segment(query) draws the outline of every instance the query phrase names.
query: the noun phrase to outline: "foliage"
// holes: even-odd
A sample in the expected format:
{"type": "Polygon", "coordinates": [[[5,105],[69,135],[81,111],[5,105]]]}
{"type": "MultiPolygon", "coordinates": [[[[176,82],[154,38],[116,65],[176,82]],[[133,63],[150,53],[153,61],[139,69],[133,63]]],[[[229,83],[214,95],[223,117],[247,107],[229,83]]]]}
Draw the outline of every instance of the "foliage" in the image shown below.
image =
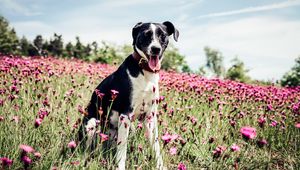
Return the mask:
{"type": "Polygon", "coordinates": [[[29,56],[30,44],[30,43],[26,38],[24,35],[20,40],[20,45],[19,43],[20,47],[20,53],[25,56],[29,56]]]}
{"type": "Polygon", "coordinates": [[[300,86],[300,57],[299,55],[297,59],[296,57],[295,63],[296,62],[295,64],[288,73],[285,74],[281,80],[281,84],[282,86],[286,86],[291,87],[300,86]]]}
{"type": "Polygon", "coordinates": [[[171,44],[165,51],[164,54],[164,58],[161,65],[161,68],[165,70],[174,70],[178,72],[191,72],[191,70],[187,64],[185,60],[185,56],[179,53],[179,50],[176,48],[171,44]]]}
{"type": "MultiPolygon", "coordinates": [[[[244,84],[239,82],[216,79],[208,79],[191,74],[182,74],[171,72],[161,72],[160,91],[161,97],[157,101],[159,105],[158,115],[159,127],[159,140],[165,166],[169,169],[177,169],[179,164],[183,164],[189,169],[299,169],[300,161],[300,131],[299,127],[300,89],[282,88],[271,86],[260,86],[244,84]],[[241,129],[248,126],[253,127],[256,133],[249,138],[245,132],[240,132],[241,129]],[[168,140],[164,139],[168,135],[173,137],[168,140]]],[[[116,169],[115,158],[112,151],[103,155],[102,142],[98,139],[96,152],[83,151],[78,145],[74,148],[69,148],[68,144],[75,139],[85,109],[95,88],[102,79],[115,70],[115,67],[99,64],[92,64],[76,59],[69,60],[49,57],[45,58],[20,58],[0,56],[0,94],[0,155],[14,161],[9,169],[25,169],[19,158],[23,154],[19,146],[23,144],[28,145],[41,154],[40,158],[32,153],[28,154],[32,162],[26,169],[116,169]],[[38,126],[35,122],[42,115],[46,115],[38,126]]],[[[145,135],[145,125],[140,126],[138,118],[131,122],[135,129],[135,133],[130,133],[129,137],[126,169],[155,169],[155,156],[145,135]]],[[[100,133],[109,134],[105,131],[98,132],[99,128],[97,127],[97,139],[100,133]]]]}
{"type": "Polygon", "coordinates": [[[58,56],[62,56],[63,50],[64,50],[63,48],[63,44],[62,35],[57,35],[59,34],[54,33],[54,38],[52,41],[50,38],[50,42],[47,48],[47,51],[51,53],[51,55],[58,56]]]}
{"type": "Polygon", "coordinates": [[[19,40],[18,42],[18,38],[14,29],[10,27],[8,22],[5,18],[0,15],[0,53],[9,54],[16,54],[19,52],[17,51],[19,40]]]}
{"type": "Polygon", "coordinates": [[[76,40],[76,42],[74,47],[73,50],[73,57],[80,59],[83,59],[88,57],[89,56],[90,48],[85,47],[81,42],[79,37],[77,35],[76,40]]]}
{"type": "Polygon", "coordinates": [[[98,50],[97,52],[97,56],[95,57],[94,61],[108,64],[112,64],[117,65],[121,63],[124,59],[124,58],[128,56],[122,55],[120,54],[120,50],[116,47],[105,42],[102,42],[101,46],[98,50]]]}
{"type": "Polygon", "coordinates": [[[243,82],[250,82],[250,77],[246,73],[250,71],[245,68],[244,62],[243,62],[236,57],[232,61],[233,65],[226,71],[226,75],[225,78],[228,79],[243,82]]]}
{"type": "Polygon", "coordinates": [[[48,47],[44,46],[44,40],[42,36],[43,35],[37,35],[35,39],[33,41],[33,47],[36,48],[37,52],[36,56],[37,55],[42,55],[42,51],[48,47]]]}
{"type": "Polygon", "coordinates": [[[225,73],[225,70],[223,62],[223,57],[221,53],[218,50],[210,48],[211,47],[205,47],[204,49],[206,56],[206,67],[217,77],[223,77],[225,73]]]}

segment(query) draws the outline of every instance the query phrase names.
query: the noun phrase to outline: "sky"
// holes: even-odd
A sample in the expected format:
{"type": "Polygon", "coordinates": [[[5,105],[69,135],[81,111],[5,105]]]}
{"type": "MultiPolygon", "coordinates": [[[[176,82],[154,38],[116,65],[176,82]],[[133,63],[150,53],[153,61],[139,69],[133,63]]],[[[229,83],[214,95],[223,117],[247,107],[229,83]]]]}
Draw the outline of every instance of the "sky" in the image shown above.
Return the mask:
{"type": "Polygon", "coordinates": [[[79,36],[83,42],[88,43],[94,41],[100,42],[105,41],[119,45],[132,43],[131,31],[134,25],[139,22],[158,22],[171,21],[180,32],[179,42],[171,41],[173,45],[179,49],[180,53],[184,54],[190,67],[195,70],[204,65],[206,60],[203,48],[207,46],[220,51],[224,57],[225,67],[230,67],[232,58],[237,57],[244,62],[252,78],[260,80],[278,80],[294,65],[296,57],[300,56],[300,0],[154,0],[150,1],[136,0],[18,0],[0,0],[0,14],[9,20],[10,24],[14,27],[19,37],[25,36],[32,41],[38,33],[46,38],[52,37],[54,33],[62,34],[64,42],[75,41],[75,37],[79,36]]]}

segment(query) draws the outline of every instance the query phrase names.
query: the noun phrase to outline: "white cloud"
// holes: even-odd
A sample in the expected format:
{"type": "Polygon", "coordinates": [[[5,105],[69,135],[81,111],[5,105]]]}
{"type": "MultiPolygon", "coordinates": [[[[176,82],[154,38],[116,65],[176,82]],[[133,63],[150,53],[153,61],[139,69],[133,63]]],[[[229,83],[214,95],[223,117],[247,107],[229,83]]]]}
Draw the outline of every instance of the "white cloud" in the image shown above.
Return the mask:
{"type": "Polygon", "coordinates": [[[7,11],[9,11],[21,14],[27,16],[32,16],[39,15],[43,14],[41,12],[33,11],[33,10],[28,8],[23,5],[22,5],[18,2],[14,0],[0,0],[1,5],[0,9],[3,8],[7,11]]]}
{"type": "Polygon", "coordinates": [[[261,11],[265,11],[269,10],[285,8],[293,6],[297,6],[300,5],[300,1],[298,0],[288,0],[288,1],[277,3],[266,5],[253,7],[249,7],[241,9],[229,11],[223,12],[213,13],[200,16],[196,17],[195,19],[207,18],[216,17],[226,16],[233,15],[241,14],[245,13],[249,13],[261,11]]]}
{"type": "Polygon", "coordinates": [[[229,61],[236,55],[245,62],[246,66],[251,69],[250,74],[253,77],[257,79],[279,79],[284,73],[290,69],[294,62],[294,59],[300,54],[300,50],[298,44],[300,44],[300,21],[290,21],[274,17],[253,17],[249,18],[245,18],[230,22],[220,23],[210,23],[205,25],[184,27],[181,31],[181,36],[179,40],[178,46],[181,52],[185,53],[187,56],[188,63],[195,69],[205,62],[205,55],[203,51],[204,46],[208,46],[219,49],[225,57],[225,63],[228,67],[230,63],[229,61]]]}
{"type": "Polygon", "coordinates": [[[63,22],[58,22],[50,25],[40,21],[30,21],[12,22],[11,24],[17,31],[17,33],[20,37],[24,35],[30,40],[33,40],[37,35],[41,35],[45,38],[48,39],[53,36],[54,33],[62,34],[64,42],[68,42],[70,41],[75,42],[75,37],[78,35],[83,43],[90,43],[94,41],[106,41],[119,44],[130,43],[131,41],[131,29],[128,24],[128,28],[120,27],[115,27],[102,22],[99,22],[99,18],[74,18],[76,19],[67,20],[63,22]]]}

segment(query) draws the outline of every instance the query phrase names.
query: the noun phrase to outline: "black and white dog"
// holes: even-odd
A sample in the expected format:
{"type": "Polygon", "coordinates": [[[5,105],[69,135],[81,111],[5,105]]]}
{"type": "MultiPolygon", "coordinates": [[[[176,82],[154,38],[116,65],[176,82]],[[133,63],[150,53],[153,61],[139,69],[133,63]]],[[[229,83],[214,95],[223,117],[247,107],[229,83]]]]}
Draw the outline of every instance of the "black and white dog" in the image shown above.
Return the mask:
{"type": "MultiPolygon", "coordinates": [[[[163,170],[163,161],[161,156],[158,136],[157,113],[157,103],[156,101],[159,97],[159,72],[164,52],[169,42],[168,39],[172,34],[176,42],[179,35],[178,31],[171,22],[167,21],[161,24],[159,23],[137,23],[132,30],[133,44],[134,53],[129,55],[116,71],[103,80],[98,86],[93,94],[90,102],[87,108],[87,114],[84,118],[82,128],[87,136],[86,143],[93,146],[96,130],[96,126],[100,123],[101,130],[108,126],[109,132],[109,137],[110,141],[115,141],[117,146],[116,155],[119,170],[124,170],[125,166],[127,147],[127,140],[130,128],[131,121],[136,117],[137,118],[143,115],[148,119],[144,123],[146,127],[149,140],[156,154],[157,168],[163,170]]],[[[83,139],[82,133],[79,138],[83,139]]]]}

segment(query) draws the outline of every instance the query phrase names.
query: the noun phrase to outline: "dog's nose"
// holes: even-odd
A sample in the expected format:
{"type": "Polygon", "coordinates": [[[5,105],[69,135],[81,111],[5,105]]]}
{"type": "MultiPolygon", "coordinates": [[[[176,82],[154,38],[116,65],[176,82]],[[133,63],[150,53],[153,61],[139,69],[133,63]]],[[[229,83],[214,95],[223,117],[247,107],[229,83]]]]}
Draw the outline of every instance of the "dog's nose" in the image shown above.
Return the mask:
{"type": "Polygon", "coordinates": [[[155,55],[159,54],[161,49],[159,47],[153,46],[152,45],[151,50],[152,54],[156,54],[155,55]]]}

